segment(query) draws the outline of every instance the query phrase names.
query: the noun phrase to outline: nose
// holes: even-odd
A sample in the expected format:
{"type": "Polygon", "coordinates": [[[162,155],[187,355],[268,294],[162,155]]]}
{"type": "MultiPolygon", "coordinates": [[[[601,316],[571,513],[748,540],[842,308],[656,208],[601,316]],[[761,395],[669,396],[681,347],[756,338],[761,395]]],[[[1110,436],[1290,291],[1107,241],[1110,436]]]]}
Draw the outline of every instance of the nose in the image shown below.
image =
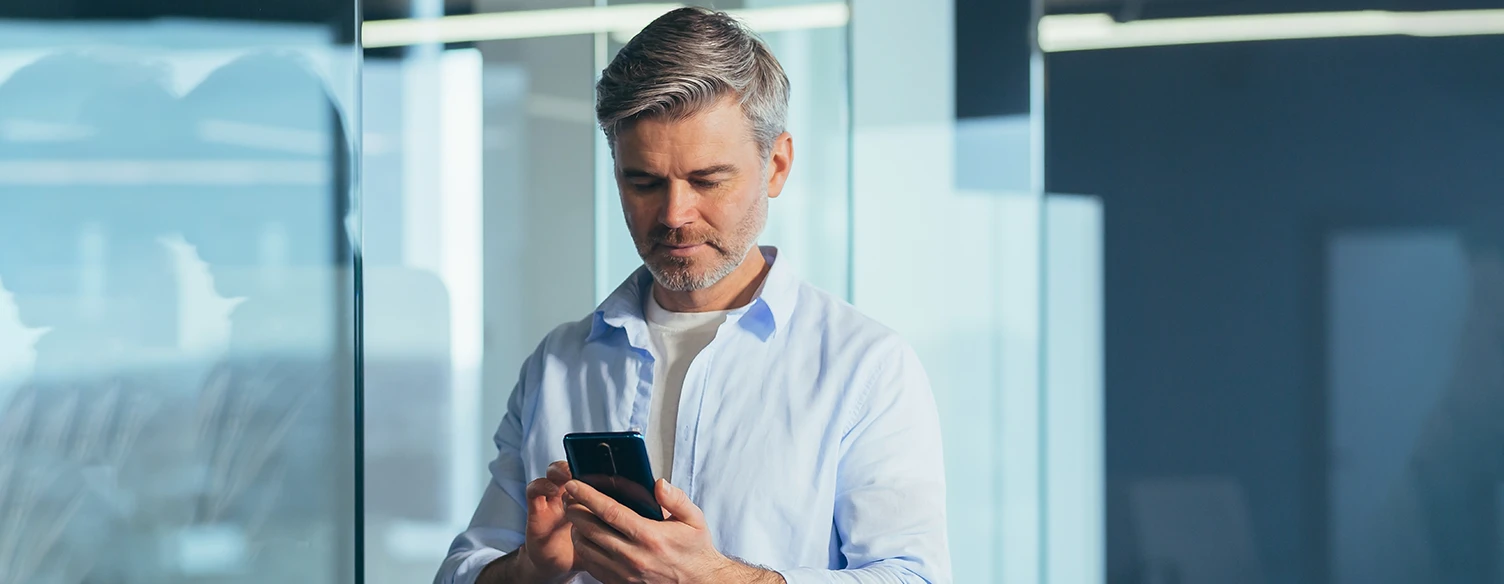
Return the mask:
{"type": "Polygon", "coordinates": [[[698,195],[686,182],[671,180],[666,191],[666,200],[659,219],[664,226],[672,229],[676,229],[693,222],[697,217],[696,206],[698,195]]]}

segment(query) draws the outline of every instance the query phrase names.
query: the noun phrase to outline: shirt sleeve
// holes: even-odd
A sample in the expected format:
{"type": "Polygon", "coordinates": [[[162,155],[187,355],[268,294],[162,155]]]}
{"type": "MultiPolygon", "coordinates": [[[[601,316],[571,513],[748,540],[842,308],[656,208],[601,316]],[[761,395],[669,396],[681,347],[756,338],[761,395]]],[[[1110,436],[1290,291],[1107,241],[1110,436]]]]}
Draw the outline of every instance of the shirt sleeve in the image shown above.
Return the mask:
{"type": "Polygon", "coordinates": [[[522,412],[528,365],[524,363],[524,368],[508,402],[507,410],[494,439],[498,452],[497,458],[489,465],[492,478],[472,519],[468,529],[454,540],[447,556],[434,580],[435,584],[474,584],[481,571],[491,562],[520,547],[523,542],[526,512],[524,491],[527,483],[521,453],[523,433],[522,412]]]}
{"type": "Polygon", "coordinates": [[[951,584],[951,573],[946,532],[944,471],[938,413],[927,377],[914,352],[904,345],[881,368],[858,407],[843,440],[843,454],[838,464],[835,523],[846,570],[800,568],[779,572],[789,584],[866,583],[951,584]]]}

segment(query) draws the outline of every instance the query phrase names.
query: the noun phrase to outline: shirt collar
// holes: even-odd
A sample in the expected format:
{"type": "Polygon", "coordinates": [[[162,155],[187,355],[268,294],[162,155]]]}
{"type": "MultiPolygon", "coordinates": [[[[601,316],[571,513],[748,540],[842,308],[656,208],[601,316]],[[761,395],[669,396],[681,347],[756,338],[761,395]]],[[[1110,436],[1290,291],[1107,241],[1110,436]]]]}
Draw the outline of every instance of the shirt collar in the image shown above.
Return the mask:
{"type": "MultiPolygon", "coordinates": [[[[765,341],[773,335],[779,327],[787,326],[797,297],[798,282],[788,267],[777,261],[778,249],[772,246],[760,246],[760,250],[770,267],[752,303],[745,307],[732,311],[730,316],[737,319],[739,324],[765,341]]],[[[653,279],[646,266],[637,269],[598,306],[593,315],[592,326],[586,342],[594,342],[618,330],[625,332],[633,346],[645,346],[646,321],[643,311],[645,295],[649,293],[653,279]]]]}

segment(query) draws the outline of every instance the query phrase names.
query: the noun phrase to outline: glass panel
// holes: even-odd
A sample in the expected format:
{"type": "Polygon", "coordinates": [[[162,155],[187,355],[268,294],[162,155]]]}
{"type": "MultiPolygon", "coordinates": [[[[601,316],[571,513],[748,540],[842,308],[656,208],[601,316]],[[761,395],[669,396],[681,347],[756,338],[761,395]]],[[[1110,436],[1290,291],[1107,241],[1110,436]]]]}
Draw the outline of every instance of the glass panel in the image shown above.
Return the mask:
{"type": "MultiPolygon", "coordinates": [[[[434,45],[406,48],[401,56],[369,55],[364,66],[364,229],[366,420],[372,429],[365,441],[367,581],[372,583],[430,581],[452,537],[467,523],[486,480],[485,460],[495,454],[489,439],[495,427],[482,425],[483,352],[488,343],[506,345],[516,323],[495,321],[499,308],[486,313],[485,306],[514,306],[520,299],[487,297],[486,276],[492,272],[502,282],[513,282],[516,267],[488,265],[515,257],[521,244],[511,229],[482,230],[513,218],[514,209],[492,195],[499,190],[515,198],[515,170],[494,170],[494,153],[483,141],[502,143],[512,139],[493,130],[502,118],[487,115],[487,79],[481,52],[473,48],[444,50],[434,45]]],[[[515,377],[487,392],[508,392],[515,377]]],[[[517,363],[526,354],[516,349],[517,363]]]]}
{"type": "Polygon", "coordinates": [[[1108,574],[1112,582],[1387,584],[1404,582],[1497,583],[1504,574],[1504,317],[1504,213],[1499,188],[1504,136],[1504,83],[1480,72],[1504,68],[1504,36],[1341,38],[1066,52],[1050,54],[1049,188],[1102,194],[1108,574]]]}
{"type": "MultiPolygon", "coordinates": [[[[593,78],[594,34],[479,41],[468,47],[421,45],[369,52],[365,72],[365,216],[367,420],[390,431],[370,434],[367,443],[367,568],[371,584],[431,581],[453,537],[465,529],[489,478],[487,465],[496,453],[492,440],[523,360],[553,326],[585,316],[595,305],[595,222],[593,78]]],[[[481,2],[473,6],[478,13],[589,6],[590,2],[481,2]]]]}
{"type": "Polygon", "coordinates": [[[178,2],[139,2],[107,9],[86,2],[55,9],[32,2],[0,9],[0,275],[0,583],[356,582],[356,409],[354,277],[356,199],[351,176],[359,54],[348,44],[354,37],[354,4],[324,2],[261,6],[257,11],[210,1],[182,12],[178,2]]]}
{"type": "Polygon", "coordinates": [[[922,359],[934,390],[944,435],[949,537],[954,578],[958,582],[1041,583],[1043,518],[1040,471],[1042,234],[1043,198],[1035,132],[1040,120],[1031,100],[1037,87],[1028,32],[1032,16],[1030,3],[977,2],[855,4],[852,28],[854,116],[853,295],[858,308],[901,333],[922,359]]]}
{"type": "Polygon", "coordinates": [[[1042,501],[1044,581],[1066,583],[1101,583],[1106,580],[1104,539],[1105,513],[1103,494],[1103,422],[1102,201],[1096,197],[1049,194],[1045,198],[1043,219],[1042,320],[1041,446],[1043,489],[1042,501]]]}

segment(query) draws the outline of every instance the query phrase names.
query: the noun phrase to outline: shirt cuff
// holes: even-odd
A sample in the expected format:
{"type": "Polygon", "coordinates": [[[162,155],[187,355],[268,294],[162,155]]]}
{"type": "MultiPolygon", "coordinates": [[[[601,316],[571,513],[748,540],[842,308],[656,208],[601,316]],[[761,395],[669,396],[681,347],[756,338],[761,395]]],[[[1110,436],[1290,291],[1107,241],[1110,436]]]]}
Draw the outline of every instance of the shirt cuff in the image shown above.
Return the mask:
{"type": "Polygon", "coordinates": [[[474,551],[456,567],[451,584],[474,584],[485,567],[494,561],[506,555],[505,553],[495,549],[481,548],[474,551]]]}

